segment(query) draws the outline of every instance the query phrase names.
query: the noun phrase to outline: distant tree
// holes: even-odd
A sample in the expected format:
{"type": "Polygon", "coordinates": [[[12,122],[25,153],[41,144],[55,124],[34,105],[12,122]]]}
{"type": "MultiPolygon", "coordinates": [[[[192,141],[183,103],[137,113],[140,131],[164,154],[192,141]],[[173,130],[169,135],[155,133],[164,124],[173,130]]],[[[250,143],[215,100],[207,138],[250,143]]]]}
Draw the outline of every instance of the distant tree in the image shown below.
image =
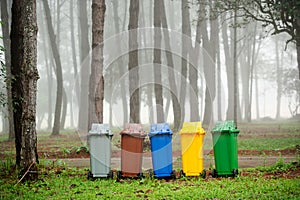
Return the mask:
{"type": "Polygon", "coordinates": [[[297,53],[298,71],[299,79],[300,77],[300,0],[251,0],[225,1],[219,0],[219,4],[223,10],[234,9],[235,5],[238,4],[238,10],[243,11],[242,16],[256,20],[262,22],[264,26],[268,26],[272,27],[272,34],[279,34],[284,32],[290,35],[292,37],[286,43],[292,42],[296,44],[297,53]]]}
{"type": "Polygon", "coordinates": [[[0,3],[1,7],[1,16],[2,30],[3,42],[5,61],[5,76],[6,82],[5,80],[6,85],[6,89],[7,99],[6,97],[7,116],[6,116],[8,119],[9,128],[8,126],[9,135],[9,140],[11,140],[15,138],[14,128],[13,111],[12,99],[11,88],[11,56],[10,43],[9,32],[10,34],[9,25],[9,20],[8,3],[10,3],[6,0],[2,0],[0,3]]]}
{"type": "Polygon", "coordinates": [[[138,63],[139,65],[138,56],[138,34],[137,27],[138,29],[139,9],[139,0],[130,0],[129,17],[129,23],[128,27],[129,33],[129,40],[128,40],[130,52],[129,53],[129,60],[128,64],[129,76],[129,82],[130,104],[130,122],[135,123],[140,123],[140,111],[139,80],[139,76],[138,63]]]}
{"type": "Polygon", "coordinates": [[[92,55],[91,72],[89,84],[89,121],[88,125],[91,126],[92,123],[103,123],[103,111],[104,89],[103,64],[103,48],[104,32],[104,28],[105,10],[106,8],[105,4],[105,0],[93,0],[92,3],[92,51],[92,55]]]}
{"type": "Polygon", "coordinates": [[[62,66],[58,47],[56,41],[56,39],[52,23],[52,19],[48,2],[47,0],[43,0],[44,9],[45,13],[48,30],[51,46],[52,53],[55,61],[56,69],[57,86],[56,95],[55,113],[54,118],[54,122],[52,131],[52,135],[58,135],[60,131],[61,125],[61,115],[62,111],[63,91],[63,83],[62,66]]]}
{"type": "Polygon", "coordinates": [[[16,164],[19,168],[20,175],[24,175],[23,180],[37,180],[38,177],[37,168],[38,159],[37,148],[36,117],[36,105],[37,85],[37,81],[39,77],[37,67],[37,34],[36,1],[34,0],[14,0],[12,6],[11,42],[11,70],[13,78],[12,85],[12,91],[14,110],[14,122],[16,141],[15,139],[16,153],[16,164]]]}

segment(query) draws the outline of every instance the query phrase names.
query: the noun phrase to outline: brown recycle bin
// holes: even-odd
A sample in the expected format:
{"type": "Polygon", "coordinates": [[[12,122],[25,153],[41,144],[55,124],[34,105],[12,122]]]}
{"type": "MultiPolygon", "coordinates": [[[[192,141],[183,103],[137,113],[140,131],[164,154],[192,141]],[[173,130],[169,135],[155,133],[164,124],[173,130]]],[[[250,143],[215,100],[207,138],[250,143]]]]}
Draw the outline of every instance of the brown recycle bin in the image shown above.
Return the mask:
{"type": "Polygon", "coordinates": [[[143,176],[142,173],[142,164],[143,146],[143,142],[146,135],[141,124],[136,124],[130,123],[132,124],[126,124],[124,130],[120,132],[121,136],[121,171],[118,172],[118,179],[124,178],[125,177],[140,178],[143,176]]]}

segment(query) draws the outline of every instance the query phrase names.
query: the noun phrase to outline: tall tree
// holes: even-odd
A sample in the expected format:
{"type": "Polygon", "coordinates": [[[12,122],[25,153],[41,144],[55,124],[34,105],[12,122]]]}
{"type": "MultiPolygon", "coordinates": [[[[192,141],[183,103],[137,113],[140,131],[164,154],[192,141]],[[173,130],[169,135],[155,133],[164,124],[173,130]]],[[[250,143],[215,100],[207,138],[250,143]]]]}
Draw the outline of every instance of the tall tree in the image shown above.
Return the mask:
{"type": "Polygon", "coordinates": [[[38,178],[37,167],[38,160],[37,147],[36,120],[36,105],[37,85],[37,81],[39,77],[37,67],[37,34],[36,1],[34,0],[14,0],[12,6],[11,44],[11,70],[13,78],[12,87],[12,91],[14,107],[14,122],[16,141],[15,139],[16,153],[16,164],[19,168],[20,175],[25,175],[25,180],[35,180],[38,178]]]}
{"type": "Polygon", "coordinates": [[[104,89],[103,65],[103,44],[104,28],[105,10],[106,8],[105,4],[105,0],[93,0],[92,3],[92,51],[92,55],[91,72],[89,86],[89,127],[93,123],[103,123],[103,111],[104,89]]]}
{"type": "Polygon", "coordinates": [[[56,43],[56,39],[52,23],[52,19],[48,2],[47,0],[43,0],[43,2],[45,13],[48,30],[50,40],[51,44],[52,53],[55,61],[56,67],[57,88],[56,93],[56,100],[55,109],[54,122],[52,131],[52,135],[58,135],[60,131],[60,127],[61,121],[60,122],[61,116],[62,105],[63,91],[63,83],[62,66],[60,57],[58,47],[56,43]]]}
{"type": "Polygon", "coordinates": [[[163,30],[165,45],[166,49],[171,51],[165,51],[168,68],[168,79],[170,87],[173,108],[174,118],[174,131],[178,130],[180,126],[180,122],[181,112],[178,96],[178,91],[175,80],[174,67],[174,63],[172,55],[169,32],[168,31],[168,26],[167,21],[165,8],[164,1],[162,1],[161,4],[161,18],[163,30]]]}
{"type": "Polygon", "coordinates": [[[190,17],[188,1],[186,0],[182,0],[181,6],[182,14],[182,43],[181,62],[181,78],[180,97],[181,117],[181,124],[185,117],[185,109],[186,91],[187,71],[187,64],[188,50],[191,46],[190,39],[189,39],[191,36],[190,17]]]}
{"type": "Polygon", "coordinates": [[[79,18],[79,28],[80,32],[79,36],[80,46],[80,67],[81,65],[80,74],[80,95],[79,110],[78,125],[78,129],[85,132],[88,131],[88,98],[89,84],[88,86],[89,80],[90,67],[89,50],[90,50],[89,39],[88,34],[89,36],[89,30],[87,14],[87,1],[84,1],[80,0],[79,2],[78,0],[79,18]]]}
{"type": "Polygon", "coordinates": [[[161,0],[154,0],[154,52],[154,56],[153,60],[154,68],[154,88],[156,103],[156,105],[157,123],[163,123],[164,121],[163,97],[162,94],[163,91],[162,88],[161,65],[161,42],[162,38],[161,33],[161,9],[160,11],[161,5],[161,0]]]}
{"type": "Polygon", "coordinates": [[[0,2],[1,8],[1,16],[2,28],[3,44],[5,51],[5,61],[6,77],[6,81],[7,101],[7,116],[9,124],[9,140],[11,140],[15,138],[14,128],[13,111],[12,97],[11,90],[11,54],[9,32],[9,23],[8,2],[7,0],[3,0],[0,2]]]}
{"type": "Polygon", "coordinates": [[[137,31],[138,26],[139,6],[139,0],[130,0],[129,17],[129,23],[128,27],[129,33],[129,51],[130,49],[129,56],[128,68],[129,72],[129,82],[130,104],[130,122],[135,123],[140,123],[140,102],[139,89],[139,85],[138,54],[138,29],[137,31]]]}

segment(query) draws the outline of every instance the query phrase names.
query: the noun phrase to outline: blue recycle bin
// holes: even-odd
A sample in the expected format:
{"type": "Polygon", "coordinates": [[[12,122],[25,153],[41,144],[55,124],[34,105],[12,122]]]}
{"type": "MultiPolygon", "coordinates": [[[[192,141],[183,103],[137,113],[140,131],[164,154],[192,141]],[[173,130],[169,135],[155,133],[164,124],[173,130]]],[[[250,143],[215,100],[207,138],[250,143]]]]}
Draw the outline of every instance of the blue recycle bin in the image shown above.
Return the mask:
{"type": "Polygon", "coordinates": [[[169,127],[168,123],[161,123],[159,124],[153,124],[152,123],[150,132],[148,135],[150,139],[152,158],[153,170],[155,179],[156,178],[175,178],[175,173],[172,168],[172,134],[173,134],[169,127]]]}

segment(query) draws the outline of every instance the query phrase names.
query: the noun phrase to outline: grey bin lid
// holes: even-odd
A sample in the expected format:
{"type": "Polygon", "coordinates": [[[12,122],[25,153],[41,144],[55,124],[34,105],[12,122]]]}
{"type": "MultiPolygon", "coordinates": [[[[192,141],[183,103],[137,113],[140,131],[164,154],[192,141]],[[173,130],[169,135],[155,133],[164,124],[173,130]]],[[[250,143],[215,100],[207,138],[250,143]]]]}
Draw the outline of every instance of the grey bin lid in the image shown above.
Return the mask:
{"type": "Polygon", "coordinates": [[[91,127],[91,130],[89,131],[89,135],[108,135],[112,136],[113,134],[110,129],[110,128],[109,124],[103,124],[93,123],[91,127]]]}

